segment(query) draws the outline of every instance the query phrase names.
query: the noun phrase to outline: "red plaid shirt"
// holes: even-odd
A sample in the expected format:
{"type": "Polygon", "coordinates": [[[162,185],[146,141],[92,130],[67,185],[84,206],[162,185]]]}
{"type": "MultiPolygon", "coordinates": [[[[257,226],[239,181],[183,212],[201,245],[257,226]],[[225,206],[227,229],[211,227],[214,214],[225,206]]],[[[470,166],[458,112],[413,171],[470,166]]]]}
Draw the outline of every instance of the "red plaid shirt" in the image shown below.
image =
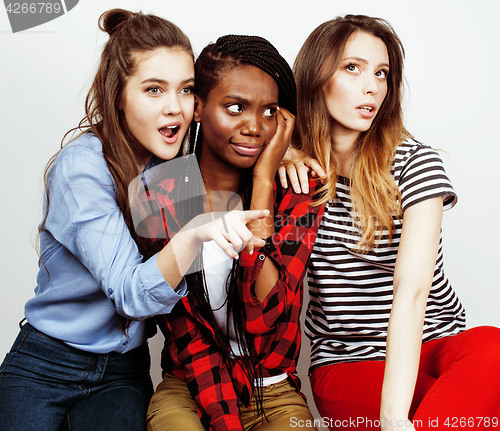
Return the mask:
{"type": "MultiPolygon", "coordinates": [[[[239,294],[245,305],[245,319],[246,330],[255,335],[256,350],[261,359],[263,378],[287,373],[299,392],[300,384],[296,371],[301,339],[300,316],[303,298],[303,281],[308,261],[322,216],[324,207],[310,207],[317,186],[315,181],[311,181],[309,195],[295,194],[291,187],[285,191],[275,184],[275,217],[276,233],[267,241],[266,245],[249,255],[244,251],[240,253],[239,294]],[[279,279],[262,304],[255,295],[255,282],[266,258],[272,258],[279,269],[279,279]]],[[[162,357],[163,372],[177,376],[185,381],[198,407],[198,411],[203,424],[213,430],[243,430],[238,405],[238,400],[249,406],[251,386],[237,362],[233,371],[233,381],[214,338],[207,340],[200,331],[200,325],[204,325],[213,333],[207,322],[196,320],[192,313],[187,297],[183,297],[168,315],[158,316],[158,323],[166,339],[162,357]]]]}

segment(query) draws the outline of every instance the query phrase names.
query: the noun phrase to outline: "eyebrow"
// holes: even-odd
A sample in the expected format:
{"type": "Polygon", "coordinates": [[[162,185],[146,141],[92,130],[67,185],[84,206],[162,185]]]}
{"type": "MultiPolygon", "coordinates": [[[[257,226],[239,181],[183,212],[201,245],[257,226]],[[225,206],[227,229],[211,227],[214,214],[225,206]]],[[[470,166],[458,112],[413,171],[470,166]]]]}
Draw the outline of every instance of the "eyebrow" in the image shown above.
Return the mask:
{"type": "MultiPolygon", "coordinates": [[[[249,100],[243,97],[234,94],[230,94],[223,97],[225,99],[234,99],[238,101],[242,104],[249,104],[249,100]]],[[[278,102],[273,102],[275,101],[268,103],[264,106],[271,106],[278,105],[278,102]]]]}
{"type": "Polygon", "coordinates": [[[230,94],[223,97],[225,99],[235,99],[239,101],[240,103],[244,104],[248,104],[248,99],[242,97],[237,95],[231,94],[230,94]]]}
{"type": "MultiPolygon", "coordinates": [[[[359,57],[347,57],[343,59],[343,61],[348,60],[354,60],[367,64],[368,62],[367,60],[359,57]]],[[[386,63],[382,63],[377,66],[380,67],[384,66],[389,68],[390,66],[390,65],[386,63]]]]}
{"type": "MultiPolygon", "coordinates": [[[[152,82],[161,84],[165,85],[168,84],[168,81],[159,78],[155,78],[154,77],[146,79],[140,83],[142,84],[152,82]]],[[[194,77],[192,77],[182,81],[181,84],[187,84],[192,83],[195,81],[194,77]]]]}

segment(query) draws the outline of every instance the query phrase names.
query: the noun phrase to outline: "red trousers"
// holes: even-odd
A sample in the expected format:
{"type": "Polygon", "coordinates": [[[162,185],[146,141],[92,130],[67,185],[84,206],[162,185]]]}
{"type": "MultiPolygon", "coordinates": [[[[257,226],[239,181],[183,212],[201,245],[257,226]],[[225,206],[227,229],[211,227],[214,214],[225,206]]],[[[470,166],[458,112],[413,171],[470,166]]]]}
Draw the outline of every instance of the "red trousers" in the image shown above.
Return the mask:
{"type": "MultiPolygon", "coordinates": [[[[500,429],[499,417],[500,411],[500,329],[493,327],[476,327],[454,336],[429,341],[422,345],[420,365],[414,396],[409,416],[416,430],[425,430],[500,429]]],[[[345,429],[368,430],[380,430],[380,414],[381,392],[385,365],[385,361],[364,361],[324,366],[313,370],[310,377],[311,385],[315,402],[324,423],[332,430],[345,429]]]]}

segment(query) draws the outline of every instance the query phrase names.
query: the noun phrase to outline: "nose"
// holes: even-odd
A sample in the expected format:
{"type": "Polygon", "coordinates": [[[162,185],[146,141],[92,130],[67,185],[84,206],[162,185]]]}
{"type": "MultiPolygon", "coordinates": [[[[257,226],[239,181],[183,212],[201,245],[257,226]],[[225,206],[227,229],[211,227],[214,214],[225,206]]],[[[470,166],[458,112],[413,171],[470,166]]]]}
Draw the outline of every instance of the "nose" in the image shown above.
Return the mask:
{"type": "Polygon", "coordinates": [[[174,115],[172,116],[179,115],[182,111],[182,109],[178,94],[175,92],[170,93],[166,93],[164,96],[164,102],[162,111],[164,115],[174,115]]]}
{"type": "Polygon", "coordinates": [[[367,94],[376,95],[378,92],[378,84],[376,76],[373,74],[367,74],[364,86],[364,93],[367,94]]]}
{"type": "Polygon", "coordinates": [[[242,135],[255,136],[260,136],[261,131],[261,127],[259,115],[256,113],[247,113],[243,119],[243,123],[241,127],[240,131],[242,135]]]}

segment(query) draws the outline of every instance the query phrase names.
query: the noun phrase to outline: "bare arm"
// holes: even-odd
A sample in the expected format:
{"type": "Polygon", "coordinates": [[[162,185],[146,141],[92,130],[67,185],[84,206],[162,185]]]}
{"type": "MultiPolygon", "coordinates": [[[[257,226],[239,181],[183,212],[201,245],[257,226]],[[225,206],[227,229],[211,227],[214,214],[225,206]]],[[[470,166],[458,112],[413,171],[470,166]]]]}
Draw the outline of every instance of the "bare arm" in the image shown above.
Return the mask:
{"type": "MultiPolygon", "coordinates": [[[[269,216],[249,223],[248,227],[253,235],[262,238],[267,238],[273,235],[275,231],[274,226],[274,180],[277,170],[285,152],[290,143],[292,133],[294,126],[294,116],[282,107],[277,113],[277,130],[275,135],[271,141],[261,154],[253,169],[253,191],[250,209],[265,209],[269,210],[269,216]]],[[[276,283],[279,277],[279,271],[272,259],[267,259],[264,263],[261,271],[256,281],[255,290],[256,296],[260,301],[264,301],[270,291],[276,283]]]]}
{"type": "Polygon", "coordinates": [[[382,391],[381,412],[382,423],[386,425],[389,420],[392,426],[383,427],[387,429],[414,429],[406,422],[413,396],[418,370],[422,340],[423,325],[427,299],[432,282],[439,244],[443,207],[443,197],[436,197],[416,204],[405,211],[403,219],[403,229],[396,264],[393,284],[394,295],[388,330],[385,372],[382,391]]]}
{"type": "Polygon", "coordinates": [[[270,212],[263,210],[254,211],[233,211],[219,215],[223,215],[212,221],[212,213],[200,215],[194,219],[175,235],[171,240],[157,255],[157,263],[160,271],[171,287],[175,289],[189,269],[202,243],[214,240],[232,259],[237,259],[238,255],[236,251],[245,246],[246,251],[252,253],[254,246],[263,246],[265,241],[255,236],[246,226],[246,224],[259,219],[265,219],[270,212]]]}

